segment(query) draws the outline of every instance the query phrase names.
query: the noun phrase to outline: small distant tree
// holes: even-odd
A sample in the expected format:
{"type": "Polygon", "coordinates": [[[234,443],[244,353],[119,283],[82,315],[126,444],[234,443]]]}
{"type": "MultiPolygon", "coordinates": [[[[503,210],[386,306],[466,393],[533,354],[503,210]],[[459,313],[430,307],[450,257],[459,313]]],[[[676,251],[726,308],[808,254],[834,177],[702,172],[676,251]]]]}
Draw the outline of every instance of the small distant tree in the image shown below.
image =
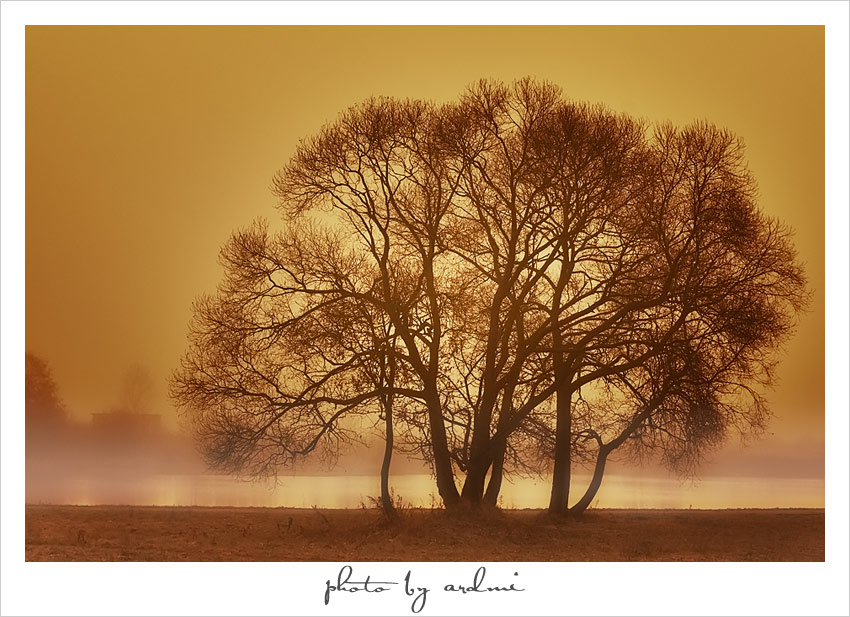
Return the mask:
{"type": "Polygon", "coordinates": [[[154,390],[154,383],[149,371],[140,364],[133,364],[124,374],[121,390],[121,409],[128,412],[135,413],[142,413],[150,406],[154,390]]]}
{"type": "Polygon", "coordinates": [[[27,435],[62,426],[67,421],[67,410],[59,395],[57,385],[46,361],[31,353],[26,353],[25,382],[25,399],[26,429],[27,435]]]}

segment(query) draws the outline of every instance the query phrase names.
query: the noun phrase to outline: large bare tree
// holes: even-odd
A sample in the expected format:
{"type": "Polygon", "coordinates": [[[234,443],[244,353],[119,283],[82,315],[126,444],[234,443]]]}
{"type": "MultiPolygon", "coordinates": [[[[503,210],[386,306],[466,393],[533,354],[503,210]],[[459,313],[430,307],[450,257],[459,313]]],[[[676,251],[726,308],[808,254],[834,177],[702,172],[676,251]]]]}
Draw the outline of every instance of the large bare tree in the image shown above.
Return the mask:
{"type": "Polygon", "coordinates": [[[300,146],[273,182],[286,230],[272,234],[264,223],[234,235],[221,254],[226,276],[217,293],[196,303],[189,353],[172,383],[172,396],[191,413],[210,461],[221,468],[253,474],[269,473],[319,448],[333,456],[343,442],[357,439],[357,417],[381,426],[386,445],[381,474],[384,506],[390,512],[388,477],[393,448],[420,455],[431,464],[444,505],[496,503],[505,472],[542,472],[552,460],[551,512],[567,512],[572,463],[595,460],[596,475],[575,511],[583,509],[598,490],[608,455],[625,444],[634,451],[659,449],[672,466],[691,464],[732,425],[748,430],[762,426],[766,414],[759,388],[769,384],[775,351],[788,335],[804,299],[804,281],[785,228],[758,213],[754,181],[746,169],[739,140],[709,124],[655,129],[604,108],[568,101],[556,86],[525,79],[510,85],[481,81],[450,105],[377,98],[353,107],[300,146]],[[465,474],[459,490],[455,472],[465,474]]]}

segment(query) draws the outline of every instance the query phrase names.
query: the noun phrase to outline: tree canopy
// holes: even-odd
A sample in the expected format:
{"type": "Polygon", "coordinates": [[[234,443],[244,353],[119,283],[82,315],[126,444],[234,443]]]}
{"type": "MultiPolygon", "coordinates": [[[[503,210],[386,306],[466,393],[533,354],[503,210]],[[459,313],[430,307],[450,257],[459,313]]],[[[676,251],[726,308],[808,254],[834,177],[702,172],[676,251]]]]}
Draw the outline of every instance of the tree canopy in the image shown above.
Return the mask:
{"type": "Polygon", "coordinates": [[[552,472],[551,511],[567,511],[572,463],[594,464],[597,474],[573,510],[585,509],[600,485],[607,458],[618,447],[636,454],[656,452],[670,467],[687,472],[733,428],[756,433],[768,419],[763,389],[771,384],[778,350],[790,334],[806,299],[804,276],[786,227],[758,210],[756,182],[746,167],[741,140],[705,121],[685,127],[651,126],[601,106],[571,101],[555,85],[526,79],[509,85],[482,80],[450,104],[376,97],[353,107],[299,145],[293,158],[273,179],[284,227],[276,232],[263,220],[233,235],[220,254],[225,276],[217,292],[196,301],[188,351],[172,382],[172,396],[192,418],[207,459],[218,468],[254,475],[271,474],[312,451],[333,458],[343,443],[359,439],[364,421],[380,427],[386,440],[384,492],[392,450],[416,454],[430,463],[444,505],[496,503],[504,473],[552,472]]]}

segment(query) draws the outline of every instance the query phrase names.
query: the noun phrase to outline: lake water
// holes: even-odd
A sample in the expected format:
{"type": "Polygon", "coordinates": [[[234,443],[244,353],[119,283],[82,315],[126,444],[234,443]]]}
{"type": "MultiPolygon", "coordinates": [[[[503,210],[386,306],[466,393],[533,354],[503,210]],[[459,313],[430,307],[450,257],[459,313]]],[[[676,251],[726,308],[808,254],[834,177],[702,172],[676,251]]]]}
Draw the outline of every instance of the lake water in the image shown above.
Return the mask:
{"type": "MultiPolygon", "coordinates": [[[[369,497],[379,495],[379,482],[376,476],[357,475],[337,476],[281,476],[277,487],[262,483],[244,482],[221,475],[148,475],[131,478],[67,477],[59,484],[39,491],[28,488],[27,503],[58,503],[80,505],[111,504],[175,506],[236,506],[353,508],[371,504],[369,497]]],[[[603,508],[727,508],[824,507],[824,479],[727,477],[711,477],[694,482],[668,478],[632,476],[611,474],[606,476],[593,506],[603,508]]],[[[547,505],[550,488],[548,480],[524,480],[503,484],[501,506],[507,508],[542,508],[547,505]]],[[[433,479],[425,474],[392,476],[391,485],[395,494],[406,504],[418,507],[428,507],[439,504],[433,479]]],[[[589,480],[589,475],[577,473],[573,479],[574,493],[572,500],[578,500],[589,480]]]]}

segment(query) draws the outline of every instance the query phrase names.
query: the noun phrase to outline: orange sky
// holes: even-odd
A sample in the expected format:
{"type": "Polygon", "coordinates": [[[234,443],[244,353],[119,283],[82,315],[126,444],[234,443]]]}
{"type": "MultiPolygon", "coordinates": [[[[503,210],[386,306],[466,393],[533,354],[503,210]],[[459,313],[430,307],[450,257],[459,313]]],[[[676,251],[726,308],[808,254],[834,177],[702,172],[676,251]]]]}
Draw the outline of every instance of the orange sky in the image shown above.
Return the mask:
{"type": "Polygon", "coordinates": [[[653,121],[710,120],[744,137],[751,168],[760,185],[762,209],[792,225],[814,296],[779,372],[780,384],[771,395],[774,435],[745,452],[733,443],[707,469],[750,466],[756,475],[772,464],[823,474],[824,396],[824,29],[813,27],[28,27],[26,40],[26,347],[49,361],[64,397],[76,417],[84,419],[119,402],[121,378],[132,364],[147,366],[156,381],[155,408],[170,418],[177,418],[166,396],[166,379],[185,349],[191,303],[200,293],[213,290],[221,275],[216,255],[231,231],[261,216],[276,217],[270,179],[292,154],[299,138],[311,135],[346,106],[373,95],[449,100],[481,76],[509,80],[528,75],[558,83],[570,97],[595,102],[653,121]]]}

